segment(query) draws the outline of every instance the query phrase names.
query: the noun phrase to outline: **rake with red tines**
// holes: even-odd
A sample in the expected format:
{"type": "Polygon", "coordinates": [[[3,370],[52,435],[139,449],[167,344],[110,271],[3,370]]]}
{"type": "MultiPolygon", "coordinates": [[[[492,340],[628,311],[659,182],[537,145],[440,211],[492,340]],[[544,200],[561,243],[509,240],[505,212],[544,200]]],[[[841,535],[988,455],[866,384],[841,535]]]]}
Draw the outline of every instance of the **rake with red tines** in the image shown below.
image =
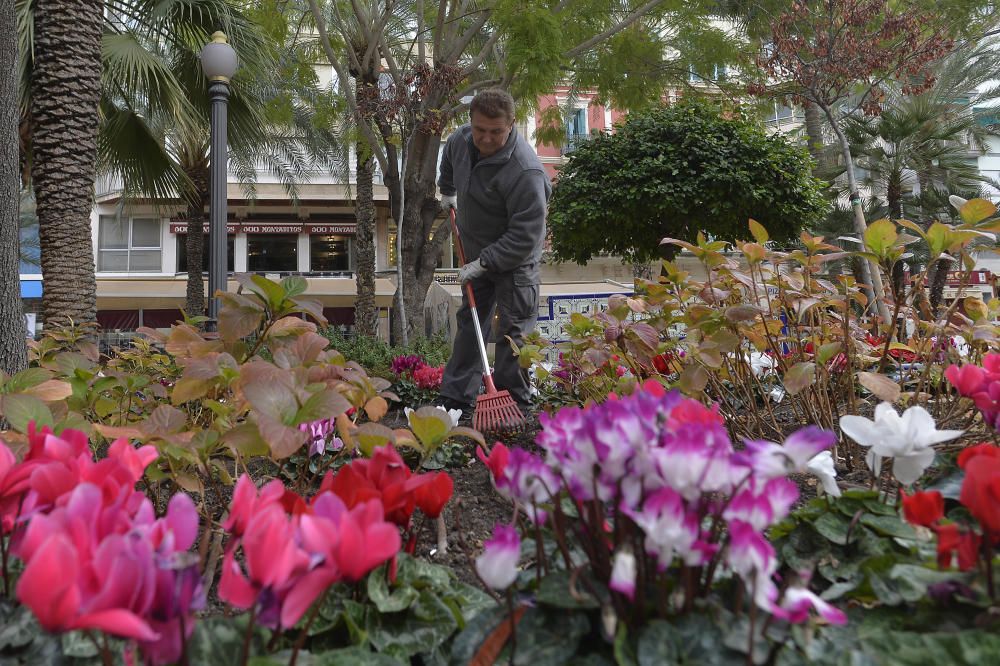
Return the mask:
{"type": "MultiPolygon", "coordinates": [[[[464,286],[469,303],[484,370],[482,378],[487,392],[477,397],[473,420],[473,428],[484,433],[515,431],[523,427],[525,423],[525,418],[515,401],[507,390],[498,390],[494,384],[478,314],[472,284],[467,282],[464,286]]],[[[456,220],[455,208],[450,208],[450,218],[460,263],[465,266],[466,260],[456,220]]]]}

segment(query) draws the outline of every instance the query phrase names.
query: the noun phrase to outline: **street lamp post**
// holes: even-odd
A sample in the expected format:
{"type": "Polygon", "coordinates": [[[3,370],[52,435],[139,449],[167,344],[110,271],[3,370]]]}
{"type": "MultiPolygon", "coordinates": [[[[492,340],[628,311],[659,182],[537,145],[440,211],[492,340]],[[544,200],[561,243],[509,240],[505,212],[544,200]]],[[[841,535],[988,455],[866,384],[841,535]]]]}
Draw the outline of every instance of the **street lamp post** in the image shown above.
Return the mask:
{"type": "Polygon", "coordinates": [[[226,35],[220,31],[212,34],[212,41],[205,45],[201,53],[202,68],[209,81],[209,94],[211,106],[210,153],[210,186],[208,308],[209,325],[212,330],[217,330],[219,303],[216,293],[227,289],[227,171],[228,154],[227,133],[227,105],[229,97],[229,81],[237,69],[238,61],[235,50],[228,44],[226,35]]]}

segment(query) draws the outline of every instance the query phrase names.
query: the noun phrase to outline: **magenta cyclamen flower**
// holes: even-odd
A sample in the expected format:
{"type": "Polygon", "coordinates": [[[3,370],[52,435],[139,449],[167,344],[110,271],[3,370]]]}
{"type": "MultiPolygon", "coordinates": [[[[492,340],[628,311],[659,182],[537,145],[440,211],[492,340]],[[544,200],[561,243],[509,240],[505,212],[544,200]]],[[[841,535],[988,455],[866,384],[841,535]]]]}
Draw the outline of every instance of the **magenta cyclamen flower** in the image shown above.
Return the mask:
{"type": "Polygon", "coordinates": [[[507,588],[516,580],[518,573],[517,565],[520,553],[520,539],[515,527],[500,524],[494,527],[493,538],[484,543],[484,552],[475,559],[475,567],[478,574],[485,584],[496,590],[503,590],[507,588]]]}
{"type": "Polygon", "coordinates": [[[531,519],[538,523],[544,523],[547,514],[537,506],[542,503],[548,502],[560,487],[558,476],[538,457],[520,448],[511,450],[501,477],[496,480],[496,485],[501,494],[523,505],[531,519]]]}
{"type": "Polygon", "coordinates": [[[734,521],[729,524],[730,537],[727,560],[729,567],[743,579],[757,606],[768,611],[774,611],[774,603],[777,598],[777,588],[772,577],[777,568],[777,561],[774,550],[765,537],[750,524],[739,521],[734,521]]]}
{"type": "Polygon", "coordinates": [[[410,376],[418,369],[426,365],[421,357],[417,355],[400,355],[392,359],[391,366],[392,371],[397,377],[404,376],[410,376]]]}
{"type": "Polygon", "coordinates": [[[792,623],[800,623],[809,619],[810,610],[815,610],[820,617],[831,624],[842,625],[847,623],[847,617],[844,613],[804,587],[790,587],[784,593],[777,615],[792,623]]]}
{"type": "MultiPolygon", "coordinates": [[[[651,585],[654,571],[670,576],[678,565],[717,567],[740,576],[760,608],[777,614],[778,589],[773,579],[778,561],[763,532],[787,515],[798,496],[798,488],[786,474],[805,471],[834,441],[833,435],[816,428],[805,428],[791,435],[784,443],[748,442],[743,450],[735,450],[719,411],[674,391],[666,392],[660,384],[648,382],[632,395],[583,408],[564,408],[554,416],[540,415],[542,431],[535,440],[544,451],[544,459],[514,448],[496,480],[497,489],[527,508],[542,502],[560,507],[567,498],[577,514],[576,538],[591,540],[590,553],[609,548],[610,571],[605,557],[590,561],[593,568],[604,571],[610,588],[632,600],[638,585],[651,585]],[[631,551],[631,544],[642,542],[645,552],[631,551]]],[[[502,525],[481,560],[508,574],[498,582],[508,585],[515,579],[517,550],[501,548],[514,539],[513,528],[502,525]],[[496,554],[501,552],[509,553],[506,561],[496,554]]],[[[534,521],[542,518],[529,512],[534,521]]]]}

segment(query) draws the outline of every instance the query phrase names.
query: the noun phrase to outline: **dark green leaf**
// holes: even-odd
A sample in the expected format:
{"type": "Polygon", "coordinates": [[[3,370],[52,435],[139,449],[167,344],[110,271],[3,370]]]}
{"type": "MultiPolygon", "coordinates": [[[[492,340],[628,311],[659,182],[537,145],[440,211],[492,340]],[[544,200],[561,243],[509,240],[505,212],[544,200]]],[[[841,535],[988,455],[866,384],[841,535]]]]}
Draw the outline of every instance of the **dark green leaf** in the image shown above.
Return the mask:
{"type": "MultiPolygon", "coordinates": [[[[557,608],[574,609],[595,609],[600,607],[601,602],[588,593],[589,588],[579,577],[575,585],[575,597],[570,591],[570,573],[564,570],[560,570],[551,573],[543,578],[537,592],[537,602],[557,608]]],[[[594,585],[595,581],[589,579],[589,585],[594,585]]]]}
{"type": "Polygon", "coordinates": [[[879,534],[907,539],[916,539],[916,533],[912,526],[906,523],[897,516],[864,514],[861,518],[860,522],[876,531],[879,534]]]}
{"type": "Polygon", "coordinates": [[[819,517],[812,525],[820,534],[833,543],[840,545],[844,545],[847,543],[848,533],[850,526],[850,520],[836,513],[828,512],[819,517]]]}
{"type": "Polygon", "coordinates": [[[407,613],[374,615],[369,639],[376,650],[404,659],[411,657],[420,653],[430,652],[447,640],[458,627],[457,622],[450,608],[431,590],[423,589],[407,613]]]}
{"type": "Polygon", "coordinates": [[[398,612],[410,607],[413,602],[418,598],[419,592],[408,585],[398,584],[401,582],[397,576],[397,583],[390,589],[384,567],[380,567],[369,575],[367,581],[367,591],[369,598],[375,605],[378,610],[383,613],[398,612]]]}

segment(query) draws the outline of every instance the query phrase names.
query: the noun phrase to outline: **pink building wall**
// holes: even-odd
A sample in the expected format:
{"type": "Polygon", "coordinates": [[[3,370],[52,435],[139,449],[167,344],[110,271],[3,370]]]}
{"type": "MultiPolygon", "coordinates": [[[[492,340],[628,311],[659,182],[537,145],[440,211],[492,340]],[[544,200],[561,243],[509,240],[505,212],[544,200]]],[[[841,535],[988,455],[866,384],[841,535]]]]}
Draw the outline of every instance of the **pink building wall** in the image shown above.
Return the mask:
{"type": "MultiPolygon", "coordinates": [[[[587,129],[589,134],[598,131],[606,131],[626,117],[627,111],[611,108],[610,113],[606,115],[606,109],[604,105],[594,102],[594,95],[586,93],[577,93],[576,97],[578,105],[587,104],[587,129]],[[607,123],[607,115],[610,115],[611,127],[607,123]]],[[[550,107],[564,104],[566,98],[569,93],[569,88],[565,86],[557,86],[554,92],[539,98],[539,109],[535,117],[536,126],[541,124],[543,112],[550,107]]],[[[562,157],[562,146],[544,145],[536,140],[535,148],[538,155],[543,159],[543,163],[549,176],[553,179],[557,178],[559,165],[545,162],[545,158],[556,160],[562,157]]]]}

